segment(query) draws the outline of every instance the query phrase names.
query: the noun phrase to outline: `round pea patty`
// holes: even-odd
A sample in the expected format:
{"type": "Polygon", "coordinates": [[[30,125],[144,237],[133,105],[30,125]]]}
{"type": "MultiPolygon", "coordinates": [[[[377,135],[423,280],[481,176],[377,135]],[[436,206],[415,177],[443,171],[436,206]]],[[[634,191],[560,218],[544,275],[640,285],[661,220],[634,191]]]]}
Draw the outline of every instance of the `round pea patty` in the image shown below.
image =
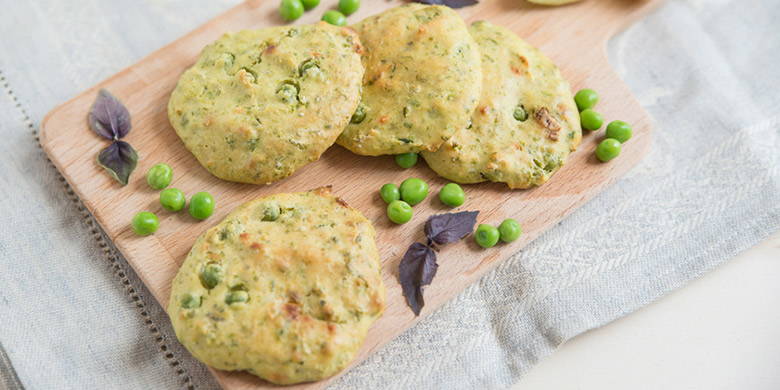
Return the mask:
{"type": "Polygon", "coordinates": [[[251,201],[240,206],[219,223],[199,237],[173,281],[168,310],[177,338],[197,358],[212,367],[224,370],[246,370],[273,383],[286,384],[317,380],[331,376],[347,366],[354,358],[370,326],[384,311],[385,294],[373,226],[363,215],[332,195],[327,187],[307,192],[275,195],[251,201]]]}
{"type": "Polygon", "coordinates": [[[170,122],[185,145],[208,171],[221,179],[249,183],[270,183],[286,177],[302,166],[317,159],[331,145],[348,122],[359,101],[361,81],[364,69],[360,61],[361,45],[357,36],[352,30],[322,22],[315,25],[277,27],[260,30],[248,30],[226,34],[205,48],[196,64],[183,74],[169,101],[168,114],[170,122]]]}
{"type": "Polygon", "coordinates": [[[463,21],[458,14],[448,7],[408,4],[365,19],[354,26],[365,48],[363,63],[366,69],[363,79],[362,100],[350,123],[338,139],[338,143],[355,153],[363,155],[396,154],[436,149],[446,140],[458,131],[467,127],[472,113],[480,95],[481,77],[479,52],[463,21]]]}
{"type": "Polygon", "coordinates": [[[442,177],[461,183],[474,183],[486,181],[504,182],[511,188],[526,188],[544,183],[562,166],[569,155],[579,144],[582,137],[578,113],[569,85],[553,62],[539,51],[505,28],[486,22],[475,22],[469,29],[479,47],[482,58],[483,86],[481,99],[472,116],[472,127],[461,131],[444,143],[437,152],[421,153],[429,166],[442,177]]]}

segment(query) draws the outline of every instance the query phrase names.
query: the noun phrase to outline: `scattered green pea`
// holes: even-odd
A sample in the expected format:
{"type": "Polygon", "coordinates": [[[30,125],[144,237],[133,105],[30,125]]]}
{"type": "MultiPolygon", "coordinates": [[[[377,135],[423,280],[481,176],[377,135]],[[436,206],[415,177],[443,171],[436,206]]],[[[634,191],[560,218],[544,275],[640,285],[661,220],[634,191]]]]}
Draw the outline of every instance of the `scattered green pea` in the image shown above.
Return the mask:
{"type": "Polygon", "coordinates": [[[208,263],[202,270],[200,274],[200,278],[201,282],[206,289],[211,289],[217,286],[222,280],[224,276],[224,272],[223,268],[219,264],[213,263],[208,263]]]}
{"type": "Polygon", "coordinates": [[[338,7],[339,11],[345,15],[349,16],[358,10],[360,6],[360,0],[339,0],[338,7]]]}
{"type": "Polygon", "coordinates": [[[522,233],[522,229],[520,224],[514,219],[508,218],[503,221],[499,226],[498,229],[501,241],[509,243],[514,241],[519,238],[522,233]]]}
{"type": "Polygon", "coordinates": [[[151,167],[148,171],[146,177],[147,182],[150,187],[154,189],[159,190],[164,188],[168,186],[171,182],[173,177],[173,173],[172,168],[168,165],[164,163],[160,163],[151,167]]]}
{"type": "Polygon", "coordinates": [[[581,125],[583,129],[594,131],[599,129],[603,124],[603,118],[601,114],[591,109],[585,109],[580,113],[581,125]]]}
{"type": "Polygon", "coordinates": [[[465,201],[465,193],[459,185],[455,183],[448,183],[440,190],[439,194],[439,198],[442,203],[448,206],[453,207],[457,207],[462,205],[465,201]]]}
{"type": "Polygon", "coordinates": [[[599,99],[597,92],[591,89],[582,89],[575,94],[574,99],[579,111],[581,111],[592,108],[598,103],[599,99]]]}
{"type": "Polygon", "coordinates": [[[186,202],[186,198],[184,193],[180,190],[175,188],[168,188],[160,192],[159,199],[161,204],[163,208],[169,211],[176,212],[181,211],[184,207],[186,202]]]}
{"type": "Polygon", "coordinates": [[[387,214],[389,219],[393,222],[397,224],[403,224],[407,222],[412,218],[413,214],[413,210],[409,204],[401,200],[396,200],[387,205],[387,214]]]}
{"type": "Polygon", "coordinates": [[[624,143],[629,140],[632,136],[632,130],[631,125],[623,121],[617,120],[610,122],[607,126],[605,134],[607,138],[617,139],[620,143],[624,143]]]}
{"type": "Polygon", "coordinates": [[[297,19],[301,17],[304,11],[304,7],[301,0],[281,0],[279,11],[281,17],[286,21],[292,21],[297,19]]]}
{"type": "Polygon", "coordinates": [[[417,163],[418,159],[418,153],[402,153],[404,154],[399,154],[395,156],[395,163],[402,168],[407,169],[413,167],[417,163]]]}
{"type": "Polygon", "coordinates": [[[204,220],[213,214],[215,206],[214,198],[207,192],[198,192],[191,197],[189,207],[189,214],[193,217],[200,220],[204,220]]]}
{"type": "Polygon", "coordinates": [[[302,0],[302,4],[305,10],[309,10],[314,8],[319,5],[320,1],[321,0],[302,0]]]}
{"type": "Polygon", "coordinates": [[[228,304],[247,302],[249,298],[248,292],[243,290],[237,290],[229,292],[226,296],[225,301],[228,304]]]}
{"type": "Polygon", "coordinates": [[[324,13],[322,17],[322,21],[324,21],[330,24],[337,26],[346,26],[346,19],[345,15],[338,11],[333,10],[329,10],[324,13]]]}
{"type": "Polygon", "coordinates": [[[134,233],[138,235],[145,236],[152,234],[157,231],[159,225],[159,221],[157,217],[154,213],[145,211],[137,213],[133,218],[131,225],[134,233]]]}
{"type": "Polygon", "coordinates": [[[384,202],[388,203],[388,204],[392,202],[400,199],[400,192],[397,186],[391,183],[387,183],[380,188],[380,196],[384,202]]]}
{"type": "Polygon", "coordinates": [[[613,159],[619,155],[621,150],[621,144],[617,139],[608,138],[601,141],[598,145],[595,152],[596,156],[600,161],[605,162],[609,161],[613,159]]]}
{"type": "Polygon", "coordinates": [[[426,182],[418,178],[408,178],[401,183],[400,190],[400,196],[402,200],[413,206],[420,203],[427,197],[429,188],[426,182]]]}
{"type": "Polygon", "coordinates": [[[186,309],[192,309],[197,308],[201,306],[202,297],[188,293],[183,295],[180,302],[182,307],[186,309]]]}
{"type": "Polygon", "coordinates": [[[485,224],[480,224],[476,230],[474,235],[476,243],[480,246],[484,248],[489,248],[495,246],[499,240],[500,234],[497,228],[491,225],[485,224]]]}

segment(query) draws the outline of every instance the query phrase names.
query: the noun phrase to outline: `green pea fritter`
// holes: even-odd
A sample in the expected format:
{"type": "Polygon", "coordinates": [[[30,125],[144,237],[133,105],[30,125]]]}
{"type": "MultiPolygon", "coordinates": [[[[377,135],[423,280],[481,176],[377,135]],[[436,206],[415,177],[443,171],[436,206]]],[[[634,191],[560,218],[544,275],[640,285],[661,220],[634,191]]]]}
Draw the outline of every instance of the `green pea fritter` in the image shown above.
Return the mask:
{"type": "Polygon", "coordinates": [[[335,140],[357,107],[364,70],[360,58],[362,46],[357,35],[350,29],[322,23],[311,25],[274,27],[260,30],[248,30],[226,34],[205,48],[194,66],[183,74],[171,96],[168,106],[168,115],[171,124],[187,148],[211,174],[225,180],[257,184],[273,182],[285,178],[304,165],[316,160],[335,140]]]}
{"type": "Polygon", "coordinates": [[[338,143],[356,154],[367,155],[395,154],[435,150],[452,135],[469,125],[470,117],[477,103],[482,85],[479,53],[476,44],[468,32],[468,28],[458,14],[448,7],[417,4],[407,4],[365,19],[354,26],[365,48],[362,58],[366,71],[363,77],[363,92],[361,102],[350,123],[338,139],[338,143]]]}
{"type": "Polygon", "coordinates": [[[480,49],[482,60],[483,85],[481,98],[472,116],[472,126],[458,133],[443,144],[438,151],[421,153],[428,165],[442,177],[461,183],[476,183],[485,181],[504,182],[511,188],[526,188],[543,184],[563,165],[569,155],[579,145],[582,136],[578,113],[569,85],[553,62],[539,51],[505,28],[486,22],[475,22],[469,29],[480,49]]]}
{"type": "Polygon", "coordinates": [[[244,370],[276,384],[288,384],[319,380],[333,375],[350,364],[361,346],[370,326],[381,316],[385,306],[385,293],[373,226],[362,214],[331,194],[327,187],[307,192],[273,195],[245,203],[237,208],[218,224],[202,234],[196,241],[173,281],[168,311],[177,338],[197,358],[209,366],[224,370],[244,370]]]}

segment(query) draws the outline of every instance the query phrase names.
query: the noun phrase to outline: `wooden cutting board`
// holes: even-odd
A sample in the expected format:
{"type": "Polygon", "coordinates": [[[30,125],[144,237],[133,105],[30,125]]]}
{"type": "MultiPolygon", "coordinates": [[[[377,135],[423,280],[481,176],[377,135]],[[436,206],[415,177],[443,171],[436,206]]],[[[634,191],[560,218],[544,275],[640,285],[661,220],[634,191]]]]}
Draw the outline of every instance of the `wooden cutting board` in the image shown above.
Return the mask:
{"type": "MultiPolygon", "coordinates": [[[[197,236],[221,220],[232,209],[245,201],[277,192],[301,191],[332,184],[335,193],[366,215],[376,226],[388,298],[386,314],[373,326],[356,361],[362,360],[451,298],[627,172],[648,152],[651,142],[651,120],[608,63],[605,46],[611,36],[661,0],[589,0],[563,7],[538,7],[521,0],[482,0],[481,4],[458,11],[468,22],[485,19],[510,28],[543,51],[558,64],[575,91],[586,86],[597,90],[602,98],[597,107],[607,121],[619,119],[632,123],[635,136],[624,145],[620,157],[605,165],[594,158],[594,149],[604,131],[585,135],[578,151],[548,183],[536,189],[511,191],[501,184],[465,185],[468,201],[458,210],[480,210],[478,222],[497,224],[509,216],[522,222],[525,232],[519,241],[487,250],[479,249],[470,237],[459,243],[449,245],[440,253],[438,275],[425,291],[426,307],[417,319],[405,304],[397,278],[398,263],[408,245],[423,238],[423,224],[429,215],[449,211],[439,203],[436,194],[446,182],[438,177],[422,162],[408,171],[398,168],[391,157],[360,157],[334,145],[319,159],[285,180],[268,186],[229,183],[212,177],[184,147],[169,124],[166,113],[167,100],[181,73],[193,64],[203,46],[228,31],[277,25],[282,22],[277,15],[278,1],[250,0],[241,4],[51,111],[41,124],[40,139],[43,148],[109,236],[161,304],[167,306],[170,282],[197,236]],[[95,155],[109,143],[90,132],[85,118],[99,88],[106,88],[124,102],[132,115],[133,130],[126,139],[142,156],[128,186],[121,187],[96,164],[95,155]],[[170,163],[175,173],[173,185],[190,195],[198,191],[208,191],[216,197],[217,211],[205,222],[197,222],[185,212],[171,213],[161,209],[157,192],[148,188],[144,176],[149,167],[158,162],[170,163]],[[398,183],[411,176],[421,177],[431,185],[431,196],[416,207],[413,221],[401,226],[392,225],[385,216],[385,206],[376,192],[386,182],[398,183]],[[150,237],[136,237],[128,226],[134,214],[143,210],[156,212],[161,220],[158,232],[150,237]]],[[[246,373],[213,372],[225,389],[267,388],[272,386],[246,373]]],[[[399,1],[365,0],[359,12],[348,19],[352,22],[397,5],[399,1]]],[[[336,2],[327,0],[296,23],[312,23],[336,2]]],[[[293,388],[323,388],[329,381],[323,381],[293,388]]]]}

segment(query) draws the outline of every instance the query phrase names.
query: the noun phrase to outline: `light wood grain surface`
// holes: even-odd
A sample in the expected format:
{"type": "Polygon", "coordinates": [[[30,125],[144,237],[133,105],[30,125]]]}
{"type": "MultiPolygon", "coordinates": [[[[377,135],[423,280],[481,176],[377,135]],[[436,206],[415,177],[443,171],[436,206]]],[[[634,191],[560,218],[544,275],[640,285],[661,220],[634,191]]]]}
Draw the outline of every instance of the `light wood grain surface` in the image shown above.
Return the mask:
{"type": "MultiPolygon", "coordinates": [[[[360,157],[334,145],[320,159],[279,183],[263,186],[230,183],[213,178],[186,150],[168,123],[166,112],[167,100],[180,74],[194,62],[203,46],[229,31],[280,24],[276,1],[247,1],[51,111],[41,125],[41,145],[159,302],[166,307],[172,279],[197,236],[245,201],[273,193],[300,191],[331,184],[335,193],[365,214],[376,226],[388,299],[386,314],[373,326],[356,361],[362,360],[455,295],[624,174],[648,152],[651,142],[651,120],[607,62],[605,46],[608,38],[661,0],[589,0],[569,6],[551,8],[532,5],[519,0],[484,0],[479,5],[458,11],[468,21],[485,19],[507,27],[540,48],[558,64],[574,90],[590,86],[600,92],[601,100],[597,108],[608,120],[619,119],[632,123],[635,137],[623,146],[622,155],[608,164],[599,163],[592,153],[604,132],[586,134],[579,149],[548,183],[536,189],[511,191],[501,184],[484,184],[464,186],[469,200],[457,210],[480,210],[478,222],[497,224],[508,216],[520,220],[526,233],[516,242],[486,250],[479,249],[471,239],[447,246],[439,255],[440,265],[436,279],[425,291],[426,305],[419,319],[406,307],[397,278],[398,262],[409,244],[423,237],[422,226],[429,215],[447,211],[435,196],[445,183],[422,163],[407,171],[397,167],[391,157],[360,157]],[[141,160],[127,187],[121,187],[96,164],[95,155],[108,144],[89,130],[85,118],[99,88],[107,88],[125,103],[132,115],[133,130],[126,139],[138,150],[141,160]],[[144,180],[145,171],[157,162],[168,162],[176,172],[172,185],[191,195],[198,191],[208,191],[216,197],[217,210],[210,219],[198,223],[185,212],[171,213],[160,208],[157,192],[149,189],[144,180]],[[383,183],[398,183],[410,176],[419,177],[431,183],[431,196],[416,207],[414,220],[396,227],[385,217],[385,206],[376,192],[383,183]],[[161,228],[151,237],[138,237],[132,233],[129,223],[135,213],[146,210],[158,213],[161,228]]],[[[226,390],[273,387],[248,374],[213,371],[226,390]]],[[[400,1],[366,0],[350,23],[401,3],[400,1]]],[[[325,2],[312,12],[308,12],[298,23],[313,23],[333,2],[325,2]]],[[[328,380],[291,387],[312,389],[325,387],[328,380]]]]}

